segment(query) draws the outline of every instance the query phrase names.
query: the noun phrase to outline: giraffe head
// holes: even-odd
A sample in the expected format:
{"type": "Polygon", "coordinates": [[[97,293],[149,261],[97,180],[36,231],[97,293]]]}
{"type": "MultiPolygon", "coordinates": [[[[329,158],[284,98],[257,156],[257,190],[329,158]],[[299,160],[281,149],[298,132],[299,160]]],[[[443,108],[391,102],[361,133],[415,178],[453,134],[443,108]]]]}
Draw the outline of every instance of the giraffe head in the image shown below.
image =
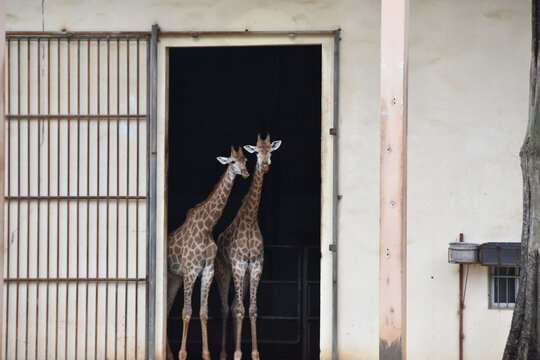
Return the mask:
{"type": "Polygon", "coordinates": [[[244,178],[249,177],[249,172],[247,171],[246,164],[247,159],[244,155],[241,147],[240,146],[237,152],[232,145],[231,148],[231,155],[228,157],[222,157],[224,156],[216,157],[218,161],[223,164],[228,164],[232,168],[234,175],[240,175],[244,178]]]}
{"type": "Polygon", "coordinates": [[[269,170],[269,166],[271,163],[271,153],[279,148],[282,142],[281,140],[270,142],[270,135],[267,133],[265,140],[261,138],[259,133],[256,146],[248,145],[244,146],[244,149],[250,153],[257,153],[257,163],[264,173],[267,173],[269,170]]]}

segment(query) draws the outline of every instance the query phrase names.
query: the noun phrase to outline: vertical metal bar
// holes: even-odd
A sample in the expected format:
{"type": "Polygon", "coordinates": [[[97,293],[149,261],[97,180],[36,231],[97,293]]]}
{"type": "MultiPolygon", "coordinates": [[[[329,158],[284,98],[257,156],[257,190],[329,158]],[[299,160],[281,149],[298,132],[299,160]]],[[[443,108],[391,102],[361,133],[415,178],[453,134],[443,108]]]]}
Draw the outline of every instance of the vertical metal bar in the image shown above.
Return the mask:
{"type": "Polygon", "coordinates": [[[309,251],[308,247],[304,246],[303,248],[302,267],[302,325],[302,360],[309,360],[308,333],[308,282],[308,255],[309,251]]]}
{"type": "MultiPolygon", "coordinates": [[[[77,119],[77,164],[76,187],[76,194],[77,198],[76,203],[76,271],[76,278],[79,279],[79,259],[80,255],[79,238],[79,210],[80,204],[79,200],[80,192],[80,116],[77,119]]],[[[76,308],[75,313],[75,359],[77,358],[78,348],[78,323],[79,317],[78,313],[79,305],[79,282],[77,281],[75,285],[76,287],[75,304],[76,308]]],[[[80,115],[80,43],[80,39],[77,39],[77,115],[80,115]]]]}
{"type": "Polygon", "coordinates": [[[156,160],[157,145],[156,143],[157,137],[157,45],[159,26],[156,24],[152,26],[152,34],[148,46],[147,59],[147,160],[147,282],[146,301],[147,305],[146,322],[146,337],[147,339],[145,349],[147,359],[153,360],[155,356],[155,324],[156,258],[156,160]]]}
{"type": "MultiPolygon", "coordinates": [[[[106,201],[106,277],[109,278],[109,221],[110,175],[110,41],[107,37],[107,163],[106,167],[107,171],[106,196],[107,200],[106,201]]],[[[108,306],[109,282],[105,283],[106,289],[106,299],[105,304],[106,308],[105,315],[106,313],[105,330],[105,357],[108,357],[107,353],[108,331],[108,315],[109,311],[108,306]]]]}
{"type": "MultiPolygon", "coordinates": [[[[71,40],[69,37],[67,40],[67,97],[66,95],[67,106],[67,169],[66,173],[67,189],[66,195],[69,199],[70,193],[70,164],[71,142],[71,106],[71,89],[70,85],[71,79],[71,63],[70,59],[71,55],[70,51],[71,49],[71,40]]],[[[70,200],[66,199],[66,206],[67,215],[66,224],[66,278],[70,278],[70,243],[71,239],[70,232],[70,200]]],[[[68,345],[69,323],[69,290],[70,286],[69,282],[66,282],[66,299],[65,322],[65,351],[64,356],[68,358],[68,345]]]]}
{"type": "MultiPolygon", "coordinates": [[[[50,187],[51,181],[50,172],[51,168],[50,163],[50,156],[51,152],[50,141],[51,134],[50,129],[50,117],[47,120],[47,255],[46,262],[47,266],[46,275],[48,279],[50,276],[50,207],[50,193],[51,195],[50,187]]],[[[51,114],[50,102],[51,96],[50,97],[51,91],[50,70],[51,66],[50,61],[50,39],[47,39],[47,113],[51,114]]],[[[48,358],[48,348],[49,338],[48,334],[49,324],[49,288],[50,282],[47,280],[46,289],[46,319],[45,332],[46,336],[45,343],[45,357],[48,358]]]]}
{"type": "MultiPolygon", "coordinates": [[[[136,254],[135,265],[135,275],[138,280],[139,276],[139,238],[138,234],[139,230],[139,202],[137,197],[135,201],[136,206],[135,243],[136,248],[135,250],[136,254]]],[[[139,284],[138,281],[135,285],[135,360],[137,360],[138,356],[138,292],[139,284]]],[[[136,182],[135,195],[139,197],[139,137],[140,139],[139,124],[140,118],[137,116],[136,131],[137,136],[136,167],[136,182]]],[[[137,74],[136,79],[137,83],[136,90],[137,91],[136,100],[137,103],[136,108],[137,115],[141,115],[140,114],[139,101],[140,90],[139,85],[139,79],[140,67],[139,63],[140,49],[140,41],[137,37],[137,49],[136,64],[137,74]]]]}
{"type": "Polygon", "coordinates": [[[496,284],[495,288],[496,290],[495,295],[496,293],[496,299],[497,307],[500,307],[501,294],[500,283],[500,272],[499,268],[495,266],[494,268],[495,272],[495,284],[496,284]]]}
{"type": "MultiPolygon", "coordinates": [[[[30,197],[30,178],[31,159],[30,156],[31,151],[30,142],[30,99],[31,87],[30,78],[31,74],[30,67],[30,57],[31,47],[30,38],[27,41],[27,104],[27,193],[30,197]]],[[[26,276],[29,277],[30,265],[29,267],[30,261],[30,199],[27,202],[27,212],[26,216],[27,228],[26,241],[27,239],[26,258],[26,276]]],[[[25,332],[25,359],[28,359],[28,325],[30,284],[27,281],[26,286],[26,303],[25,332]]]]}
{"type": "Polygon", "coordinates": [[[295,247],[297,254],[297,278],[296,276],[297,284],[297,310],[296,315],[297,335],[296,339],[300,343],[302,339],[302,311],[303,313],[302,304],[302,273],[303,253],[300,246],[295,247]]]}
{"type": "MultiPolygon", "coordinates": [[[[153,94],[151,78],[153,74],[151,60],[151,54],[153,47],[152,41],[154,36],[153,31],[150,39],[147,39],[146,54],[146,116],[146,165],[146,194],[147,196],[146,205],[146,274],[147,286],[145,294],[145,359],[149,359],[154,360],[155,350],[155,334],[150,333],[155,327],[155,309],[155,299],[151,299],[150,294],[150,288],[156,286],[151,281],[150,270],[150,262],[152,258],[151,250],[151,244],[153,240],[152,232],[150,228],[152,212],[150,211],[151,193],[152,188],[149,182],[151,177],[151,154],[150,133],[151,121],[150,119],[152,111],[150,101],[153,94]]],[[[157,38],[156,40],[156,51],[157,49],[157,38]]]]}
{"type": "MultiPolygon", "coordinates": [[[[90,38],[87,42],[87,115],[89,116],[87,120],[87,167],[86,196],[90,195],[89,187],[90,179],[90,50],[90,38]]],[[[86,202],[86,277],[89,277],[89,244],[90,240],[89,231],[89,223],[90,219],[89,210],[89,199],[86,202]]],[[[88,292],[89,284],[87,280],[85,286],[86,287],[85,312],[85,317],[86,321],[85,328],[85,360],[88,358],[88,334],[89,330],[88,311],[88,304],[89,296],[88,292]]]]}
{"type": "Polygon", "coordinates": [[[392,1],[383,0],[381,5],[381,78],[380,169],[380,233],[379,268],[379,355],[381,360],[394,359],[406,359],[406,307],[407,241],[406,236],[407,214],[407,105],[408,61],[408,34],[409,0],[392,1]]]}
{"type": "MultiPolygon", "coordinates": [[[[130,68],[129,64],[130,62],[129,54],[130,41],[129,38],[126,42],[127,46],[126,59],[127,66],[126,67],[126,92],[127,114],[126,121],[127,125],[126,136],[126,145],[127,149],[126,156],[126,198],[129,198],[129,179],[130,175],[129,172],[130,150],[129,146],[130,132],[130,122],[129,118],[130,110],[130,90],[129,86],[130,68]]],[[[129,278],[129,246],[128,248],[129,240],[129,200],[126,200],[126,235],[125,252],[126,262],[125,279],[129,278]]],[[[127,359],[127,318],[128,296],[128,280],[125,284],[124,320],[124,359],[127,359]]]]}
{"type": "Polygon", "coordinates": [[[332,198],[333,206],[332,233],[332,324],[332,360],[338,360],[338,355],[337,341],[338,333],[337,323],[338,319],[338,231],[338,215],[339,195],[338,191],[339,175],[339,135],[338,131],[339,125],[339,60],[340,30],[334,32],[334,85],[333,90],[334,94],[333,113],[333,132],[334,136],[333,141],[333,189],[332,198]]]}
{"type": "MultiPolygon", "coordinates": [[[[119,275],[118,273],[119,267],[119,258],[118,254],[119,248],[119,183],[120,175],[119,152],[120,151],[119,144],[119,134],[120,118],[117,116],[116,123],[116,222],[116,237],[115,241],[116,245],[115,255],[116,253],[115,275],[118,279],[119,275]]],[[[117,92],[116,97],[116,102],[117,106],[116,115],[120,115],[120,109],[119,105],[120,101],[120,84],[119,77],[120,69],[119,65],[120,51],[120,40],[117,38],[117,60],[116,69],[117,81],[116,88],[117,92]]],[[[118,283],[116,280],[115,285],[115,317],[114,324],[115,322],[114,339],[114,348],[115,360],[117,359],[117,354],[118,312],[118,283]]]]}
{"type": "MultiPolygon", "coordinates": [[[[17,248],[16,275],[18,279],[20,276],[20,200],[17,200],[17,248]]],[[[20,185],[20,168],[21,170],[20,161],[20,117],[17,120],[17,175],[17,195],[21,196],[20,185]]],[[[20,114],[21,110],[20,105],[20,78],[21,74],[20,67],[20,38],[17,41],[17,60],[18,64],[17,79],[17,114],[20,114]]],[[[16,310],[15,323],[15,337],[18,338],[19,312],[19,282],[17,282],[16,289],[16,301],[15,306],[16,310]]],[[[18,359],[18,345],[15,341],[15,358],[18,359]]]]}
{"type": "Polygon", "coordinates": [[[505,304],[506,302],[506,307],[508,307],[509,301],[509,268],[505,268],[505,279],[504,279],[506,286],[505,293],[506,291],[506,299],[505,304]]]}
{"type": "Polygon", "coordinates": [[[496,275],[497,293],[497,307],[501,307],[501,284],[501,271],[499,267],[495,267],[496,271],[496,275]]]}
{"type": "MultiPolygon", "coordinates": [[[[459,264],[459,360],[463,360],[463,341],[464,337],[463,332],[463,316],[464,308],[463,285],[463,264],[459,264]]],[[[463,242],[464,237],[462,233],[460,233],[459,238],[459,242],[463,242]]]]}
{"type": "MultiPolygon", "coordinates": [[[[7,40],[7,45],[7,90],[7,113],[11,115],[11,41],[7,40]]],[[[11,144],[11,121],[7,118],[7,147],[6,145],[7,153],[7,196],[11,195],[10,179],[11,175],[11,150],[10,152],[11,144]]],[[[4,358],[8,359],[8,345],[9,323],[9,309],[10,299],[9,295],[10,285],[9,282],[6,287],[6,312],[5,317],[6,321],[5,334],[5,347],[4,358]]],[[[7,226],[8,244],[6,260],[7,266],[7,277],[11,276],[10,273],[10,211],[11,204],[8,200],[7,205],[7,226]]],[[[2,111],[0,116],[4,116],[4,112],[2,111]]],[[[5,39],[4,35],[1,39],[5,39]]],[[[1,129],[4,129],[3,124],[1,129]]],[[[3,67],[0,70],[1,73],[3,67]]]]}
{"type": "Polygon", "coordinates": [[[489,293],[489,297],[488,302],[489,300],[488,306],[492,307],[491,306],[495,307],[495,288],[493,268],[492,266],[488,267],[489,275],[488,274],[489,282],[489,287],[488,289],[489,293]]]}
{"type": "Polygon", "coordinates": [[[492,306],[496,307],[496,279],[494,269],[496,268],[491,266],[487,269],[489,269],[489,279],[490,281],[489,286],[489,290],[490,294],[489,301],[490,301],[489,305],[492,306]]]}
{"type": "Polygon", "coordinates": [[[504,284],[504,277],[502,269],[503,268],[497,267],[497,274],[498,292],[497,307],[502,307],[503,299],[503,293],[502,295],[504,284]]]}
{"type": "MultiPolygon", "coordinates": [[[[4,229],[4,217],[5,191],[4,187],[5,183],[5,111],[5,65],[8,64],[8,74],[9,72],[9,64],[5,58],[5,48],[6,44],[5,33],[5,19],[3,15],[0,21],[0,235],[0,292],[0,309],[3,309],[4,275],[4,229]]],[[[5,6],[3,0],[0,3],[0,13],[5,14],[5,6]]],[[[0,311],[0,329],[3,325],[3,313],[0,311]]],[[[2,342],[0,336],[0,355],[2,352],[2,342]]],[[[8,92],[8,103],[9,101],[9,90],[8,92]]]]}
{"type": "MultiPolygon", "coordinates": [[[[96,203],[96,240],[96,277],[99,277],[99,225],[100,224],[99,209],[100,204],[98,200],[96,203]]],[[[100,120],[97,118],[97,172],[97,196],[100,196],[100,126],[100,120]]],[[[96,84],[97,92],[97,114],[100,115],[100,41],[98,38],[97,43],[97,80],[96,84]]],[[[98,360],[97,354],[98,348],[97,344],[98,336],[97,337],[98,329],[98,295],[99,283],[96,281],[95,305],[96,309],[95,316],[95,337],[94,341],[95,349],[95,359],[98,360]]]]}
{"type": "MultiPolygon", "coordinates": [[[[61,50],[61,40],[58,38],[57,45],[57,98],[57,112],[59,116],[61,113],[61,72],[60,74],[61,68],[60,56],[61,50]]],[[[57,240],[56,249],[56,277],[59,278],[59,260],[60,226],[60,203],[58,200],[57,203],[56,236],[57,240]]],[[[60,117],[57,120],[57,195],[60,196],[60,117]]],[[[58,358],[58,314],[59,282],[56,280],[56,296],[55,300],[56,304],[55,317],[56,315],[55,328],[55,358],[58,358]]]]}
{"type": "MultiPolygon", "coordinates": [[[[40,73],[41,61],[41,41],[39,38],[37,41],[37,102],[38,124],[38,135],[37,152],[38,150],[37,159],[37,173],[38,181],[37,196],[40,197],[41,195],[41,150],[40,152],[41,144],[41,120],[39,116],[41,113],[41,83],[40,79],[41,77],[40,73]]],[[[40,279],[40,220],[41,216],[40,207],[41,201],[38,199],[37,204],[37,257],[36,261],[37,265],[36,278],[40,279]]],[[[35,356],[36,360],[38,357],[38,348],[39,326],[39,304],[40,298],[39,293],[40,283],[36,282],[36,311],[35,356]]]]}

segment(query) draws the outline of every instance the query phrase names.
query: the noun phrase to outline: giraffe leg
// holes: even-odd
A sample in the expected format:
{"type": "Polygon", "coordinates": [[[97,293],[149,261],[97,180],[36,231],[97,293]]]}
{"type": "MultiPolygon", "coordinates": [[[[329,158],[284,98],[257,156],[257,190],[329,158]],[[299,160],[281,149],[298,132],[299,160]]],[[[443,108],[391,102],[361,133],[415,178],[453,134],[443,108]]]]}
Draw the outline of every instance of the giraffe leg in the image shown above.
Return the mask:
{"type": "Polygon", "coordinates": [[[241,360],[242,356],[241,347],[241,339],[242,323],[245,312],[243,301],[243,294],[244,280],[247,267],[247,263],[244,261],[240,262],[233,263],[233,268],[232,272],[234,281],[235,293],[236,294],[233,308],[236,325],[235,328],[235,342],[236,344],[234,356],[234,360],[241,360]]]}
{"type": "Polygon", "coordinates": [[[236,295],[235,295],[231,305],[231,309],[230,310],[232,314],[232,320],[233,334],[232,332],[233,342],[236,350],[237,329],[237,325],[238,325],[237,321],[237,317],[234,315],[237,314],[236,295]]]}
{"type": "MultiPolygon", "coordinates": [[[[167,295],[167,319],[170,312],[178,291],[182,284],[183,277],[172,274],[168,271],[168,277],[167,288],[168,286],[167,295]]],[[[171,351],[169,342],[168,340],[169,336],[167,334],[167,359],[172,360],[173,356],[171,351]]]]}
{"type": "Polygon", "coordinates": [[[256,327],[257,313],[257,291],[260,279],[262,272],[262,258],[261,261],[254,262],[250,263],[250,300],[249,313],[251,326],[252,340],[252,351],[251,355],[253,360],[259,360],[259,355],[257,343],[256,327]]]}
{"type": "Polygon", "coordinates": [[[226,360],[227,356],[226,351],[226,341],[227,323],[229,315],[228,295],[231,277],[231,272],[220,256],[217,256],[215,261],[216,275],[216,280],[220,296],[222,308],[222,335],[220,356],[220,360],[226,360]]]}
{"type": "Polygon", "coordinates": [[[210,353],[208,347],[207,320],[208,322],[208,297],[210,288],[214,274],[214,259],[208,259],[205,266],[203,270],[201,281],[201,296],[200,315],[202,334],[202,360],[210,360],[210,353]]]}
{"type": "MultiPolygon", "coordinates": [[[[239,303],[243,304],[243,299],[249,284],[249,268],[247,268],[244,277],[244,279],[242,287],[242,296],[241,294],[242,301],[239,303]]],[[[233,314],[237,314],[239,312],[235,309],[238,309],[238,302],[239,304],[237,297],[235,296],[233,300],[233,303],[231,307],[231,312],[232,310],[233,314]]],[[[234,342],[236,345],[237,334],[238,336],[237,327],[238,329],[238,324],[235,318],[233,322],[233,330],[234,342]]],[[[243,323],[243,322],[244,321],[240,322],[240,327],[242,327],[243,323]]],[[[242,305],[242,312],[244,308],[242,305]]],[[[241,338],[240,340],[240,345],[241,343],[241,338]]]]}
{"type": "Polygon", "coordinates": [[[184,274],[184,304],[182,313],[183,323],[183,328],[182,337],[181,348],[179,352],[179,360],[186,360],[187,357],[186,346],[189,323],[191,318],[192,312],[191,300],[193,287],[195,281],[197,277],[198,271],[191,271],[190,273],[184,274]]]}

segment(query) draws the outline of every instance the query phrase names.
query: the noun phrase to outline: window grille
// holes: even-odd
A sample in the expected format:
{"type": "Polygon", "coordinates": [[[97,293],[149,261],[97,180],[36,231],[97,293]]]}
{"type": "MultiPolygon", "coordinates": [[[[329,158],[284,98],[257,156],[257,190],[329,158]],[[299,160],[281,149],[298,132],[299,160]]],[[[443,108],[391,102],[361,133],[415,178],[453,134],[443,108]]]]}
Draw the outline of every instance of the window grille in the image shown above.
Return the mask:
{"type": "Polygon", "coordinates": [[[490,308],[514,308],[516,300],[519,284],[520,268],[518,267],[491,266],[489,269],[489,283],[490,287],[489,302],[490,308]]]}
{"type": "Polygon", "coordinates": [[[6,359],[128,359],[143,359],[145,350],[146,277],[146,86],[148,34],[69,33],[61,34],[35,33],[9,33],[6,42],[6,152],[4,280],[3,352],[0,356],[6,359]]]}

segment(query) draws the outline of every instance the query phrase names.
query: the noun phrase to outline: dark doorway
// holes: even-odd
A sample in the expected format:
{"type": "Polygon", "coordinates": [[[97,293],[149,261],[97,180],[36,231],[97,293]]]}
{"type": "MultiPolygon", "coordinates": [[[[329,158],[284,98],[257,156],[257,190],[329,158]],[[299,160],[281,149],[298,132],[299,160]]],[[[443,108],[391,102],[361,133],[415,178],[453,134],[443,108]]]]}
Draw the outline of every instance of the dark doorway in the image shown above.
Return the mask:
{"type": "MultiPolygon", "coordinates": [[[[247,47],[169,48],[169,147],[168,188],[168,230],[172,231],[183,223],[187,211],[208,196],[225,168],[214,158],[229,155],[231,145],[255,145],[258,133],[270,133],[272,140],[283,140],[282,146],[273,154],[270,172],[265,176],[259,214],[259,222],[265,241],[265,260],[262,280],[258,293],[258,335],[261,357],[266,360],[319,359],[319,322],[321,147],[321,46],[267,46],[247,47]]],[[[218,359],[221,335],[221,315],[217,286],[213,284],[210,293],[208,326],[211,357],[218,359]]],[[[251,182],[238,176],[223,215],[214,232],[215,239],[232,221],[251,182]]],[[[177,296],[168,324],[172,351],[177,356],[181,337],[183,296],[177,296]]],[[[201,348],[200,321],[195,316],[190,323],[188,342],[188,358],[200,358],[201,348]]],[[[244,359],[251,358],[251,331],[246,317],[242,334],[244,359]]],[[[193,292],[193,315],[199,315],[199,280],[193,292]]],[[[233,355],[232,328],[229,320],[228,359],[233,355]]],[[[255,156],[246,152],[250,174],[255,164],[255,156]]]]}

